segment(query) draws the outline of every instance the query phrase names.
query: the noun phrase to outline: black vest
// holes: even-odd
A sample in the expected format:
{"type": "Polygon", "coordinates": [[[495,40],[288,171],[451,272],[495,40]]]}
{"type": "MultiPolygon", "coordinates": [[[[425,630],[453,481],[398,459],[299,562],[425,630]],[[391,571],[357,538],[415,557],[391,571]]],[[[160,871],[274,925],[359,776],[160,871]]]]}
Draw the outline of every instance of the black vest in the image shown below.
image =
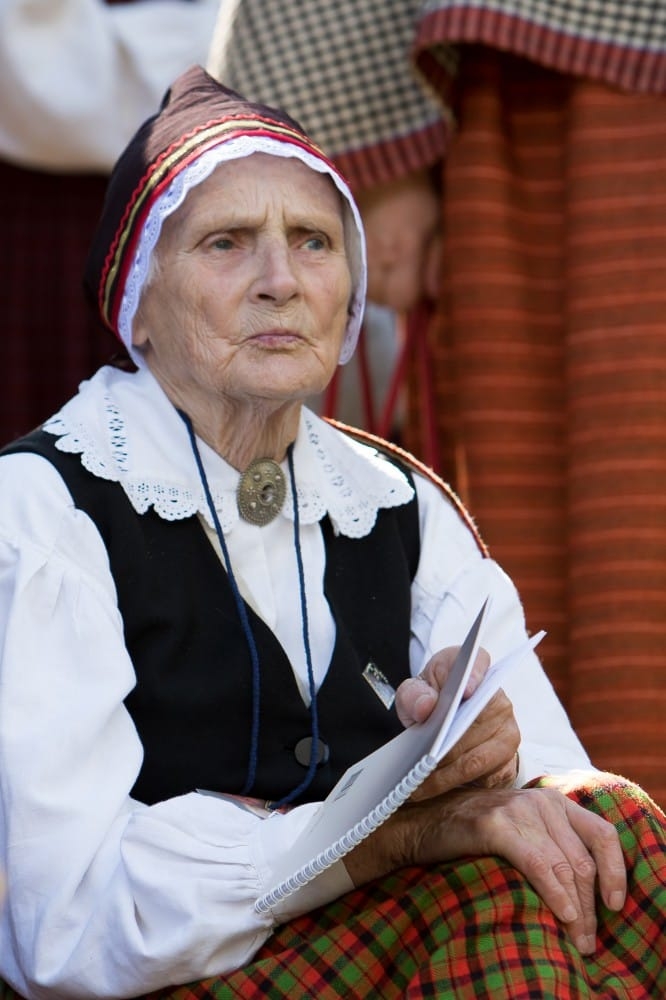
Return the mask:
{"type": "MultiPolygon", "coordinates": [[[[84,469],[78,456],[57,451],[53,435],[38,430],[5,448],[3,454],[28,451],[42,455],[56,467],[71,492],[75,505],[91,517],[106,544],[124,626],[124,636],[138,679],[126,702],[144,748],[144,762],[131,795],[149,804],[199,788],[240,794],[247,774],[252,700],[251,661],[229,580],[197,517],[166,522],[153,511],[138,515],[119,484],[96,478],[84,469]]],[[[321,737],[331,750],[328,762],[320,766],[302,801],[324,798],[348,766],[402,730],[394,709],[387,710],[361,673],[371,660],[396,687],[409,673],[410,587],[419,559],[418,508],[415,500],[404,506],[380,511],[373,532],[359,540],[335,535],[327,517],[321,523],[326,552],[325,591],[336,625],[336,642],[331,664],[317,699],[321,737]]],[[[293,754],[296,744],[311,733],[310,711],[302,702],[287,655],[267,625],[246,605],[259,656],[261,680],[260,727],[256,779],[248,794],[277,801],[300,784],[306,773],[293,754]]],[[[294,614],[300,616],[300,595],[293,593],[294,614]]]]}

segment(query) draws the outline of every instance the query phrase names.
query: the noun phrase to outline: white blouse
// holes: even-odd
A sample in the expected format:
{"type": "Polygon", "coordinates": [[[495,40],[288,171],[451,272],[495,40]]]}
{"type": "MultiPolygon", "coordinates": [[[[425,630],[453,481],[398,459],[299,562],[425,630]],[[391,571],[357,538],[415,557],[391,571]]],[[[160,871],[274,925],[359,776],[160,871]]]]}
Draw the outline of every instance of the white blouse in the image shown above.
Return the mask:
{"type": "MultiPolygon", "coordinates": [[[[193,792],[149,807],[128,797],[141,765],[142,747],[123,700],[135,683],[105,548],[93,522],[75,507],[55,468],[37,455],[22,454],[0,458],[0,863],[9,889],[0,920],[0,974],[27,998],[65,997],[121,998],[235,969],[249,961],[277,923],[330,900],[352,887],[342,862],[264,916],[254,911],[255,900],[272,886],[275,862],[318,807],[309,803],[284,814],[256,813],[229,801],[193,792]]],[[[214,543],[211,521],[183,422],[147,369],[132,375],[104,367],[48,425],[63,450],[76,453],[91,473],[120,483],[138,513],[153,507],[162,518],[177,519],[197,512],[214,543]]],[[[460,514],[430,481],[416,475],[421,531],[421,557],[412,588],[411,671],[417,673],[435,650],[460,642],[487,593],[494,598],[482,643],[496,659],[525,639],[523,611],[511,581],[492,560],[483,557],[460,514]]],[[[302,552],[308,589],[309,625],[317,683],[324,677],[335,637],[333,621],[322,591],[324,552],[318,521],[327,512],[336,531],[357,538],[371,531],[378,509],[407,502],[412,488],[394,467],[304,409],[294,453],[302,552]]],[[[238,519],[234,497],[238,474],[203,443],[198,443],[241,591],[279,636],[307,698],[300,618],[294,618],[294,592],[298,592],[293,539],[293,500],[290,489],[282,512],[268,528],[252,527],[238,519]]],[[[520,781],[590,765],[535,655],[530,653],[505,683],[522,733],[520,781]]]]}

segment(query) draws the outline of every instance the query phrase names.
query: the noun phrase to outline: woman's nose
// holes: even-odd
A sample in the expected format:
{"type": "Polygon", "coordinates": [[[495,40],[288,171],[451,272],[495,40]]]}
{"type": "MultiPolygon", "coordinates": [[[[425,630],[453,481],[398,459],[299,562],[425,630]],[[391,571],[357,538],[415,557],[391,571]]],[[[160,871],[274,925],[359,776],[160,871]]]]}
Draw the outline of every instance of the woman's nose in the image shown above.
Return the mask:
{"type": "Polygon", "coordinates": [[[259,256],[258,272],[254,285],[255,294],[261,298],[267,298],[279,303],[286,302],[298,293],[299,285],[290,248],[286,241],[272,240],[262,247],[259,256]]]}

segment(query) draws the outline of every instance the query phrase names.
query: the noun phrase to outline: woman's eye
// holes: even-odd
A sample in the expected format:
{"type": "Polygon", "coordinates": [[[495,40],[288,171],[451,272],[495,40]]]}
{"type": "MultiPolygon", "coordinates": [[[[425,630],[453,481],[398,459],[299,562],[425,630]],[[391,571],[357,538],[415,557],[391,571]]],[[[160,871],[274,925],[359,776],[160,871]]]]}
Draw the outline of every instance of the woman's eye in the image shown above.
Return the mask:
{"type": "Polygon", "coordinates": [[[327,244],[324,238],[320,236],[311,236],[305,241],[304,246],[309,249],[316,250],[321,250],[325,248],[327,244]]]}

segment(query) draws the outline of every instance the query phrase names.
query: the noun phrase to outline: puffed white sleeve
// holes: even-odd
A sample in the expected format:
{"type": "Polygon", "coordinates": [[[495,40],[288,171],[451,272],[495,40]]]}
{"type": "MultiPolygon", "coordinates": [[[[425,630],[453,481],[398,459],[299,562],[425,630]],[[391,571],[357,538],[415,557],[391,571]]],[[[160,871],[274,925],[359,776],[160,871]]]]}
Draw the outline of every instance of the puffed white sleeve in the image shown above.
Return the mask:
{"type": "MultiPolygon", "coordinates": [[[[494,662],[516,649],[527,640],[524,612],[514,583],[495,561],[482,555],[472,533],[455,508],[433,483],[418,475],[416,480],[421,526],[421,558],[412,589],[413,602],[411,663],[413,673],[418,673],[434,653],[445,647],[460,644],[487,596],[491,601],[481,640],[494,662]]],[[[512,703],[521,734],[519,785],[545,774],[559,774],[581,768],[590,770],[590,761],[535,652],[528,652],[506,678],[502,686],[512,703]]]]}
{"type": "Polygon", "coordinates": [[[191,64],[204,62],[221,0],[154,0],[108,5],[100,0],[2,0],[0,7],[0,90],[3,96],[0,117],[0,155],[18,164],[54,171],[108,171],[142,120],[155,112],[169,83],[191,64]]]}
{"type": "Polygon", "coordinates": [[[134,672],[123,642],[123,629],[105,549],[93,521],[75,507],[55,468],[38,456],[21,454],[0,458],[0,868],[6,875],[7,895],[0,916],[0,975],[29,1000],[56,996],[122,998],[228,971],[247,963],[280,919],[326,902],[352,886],[340,864],[290,900],[290,910],[261,916],[253,909],[257,897],[272,888],[274,861],[312,815],[314,803],[265,819],[229,801],[194,793],[148,806],[129,797],[142,761],[142,747],[123,700],[134,684],[134,672]]]}

